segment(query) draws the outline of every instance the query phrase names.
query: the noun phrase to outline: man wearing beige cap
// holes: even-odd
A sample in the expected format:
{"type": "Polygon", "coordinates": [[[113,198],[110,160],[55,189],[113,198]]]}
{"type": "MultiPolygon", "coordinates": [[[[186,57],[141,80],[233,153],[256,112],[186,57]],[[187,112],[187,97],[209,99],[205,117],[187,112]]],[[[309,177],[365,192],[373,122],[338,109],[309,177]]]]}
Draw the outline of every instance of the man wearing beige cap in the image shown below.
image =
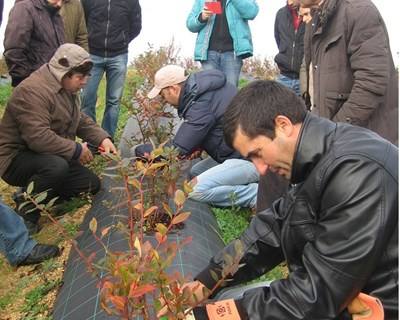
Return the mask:
{"type": "MultiPolygon", "coordinates": [[[[255,207],[259,175],[251,162],[243,160],[239,154],[225,143],[222,127],[222,117],[228,105],[237,92],[236,87],[226,81],[225,75],[220,70],[204,70],[187,76],[184,68],[174,65],[167,65],[155,73],[154,88],[149,92],[148,97],[153,98],[160,94],[166,102],[177,108],[179,117],[184,120],[170,144],[178,149],[182,158],[189,157],[194,151],[205,150],[209,156],[192,167],[191,176],[196,178],[197,182],[190,197],[195,200],[219,206],[230,206],[234,204],[245,207],[255,207]]],[[[151,144],[137,146],[135,151],[137,156],[143,156],[151,151],[151,144]]]]}
{"type": "MultiPolygon", "coordinates": [[[[16,87],[8,103],[0,125],[0,176],[11,185],[26,188],[30,182],[34,182],[34,193],[38,193],[48,190],[48,200],[57,196],[61,199],[68,199],[83,192],[96,193],[100,187],[100,180],[94,173],[84,166],[94,158],[87,146],[87,141],[93,145],[102,147],[105,152],[117,152],[107,133],[87,116],[80,112],[79,92],[86,84],[92,65],[87,52],[76,44],[63,44],[55,53],[51,60],[29,76],[23,83],[16,87]],[[77,135],[85,142],[79,143],[75,141],[77,135]]],[[[23,217],[28,228],[33,233],[38,231],[38,220],[41,214],[36,210],[26,214],[19,212],[23,217]]],[[[30,208],[26,205],[21,211],[27,212],[30,208]]]]}

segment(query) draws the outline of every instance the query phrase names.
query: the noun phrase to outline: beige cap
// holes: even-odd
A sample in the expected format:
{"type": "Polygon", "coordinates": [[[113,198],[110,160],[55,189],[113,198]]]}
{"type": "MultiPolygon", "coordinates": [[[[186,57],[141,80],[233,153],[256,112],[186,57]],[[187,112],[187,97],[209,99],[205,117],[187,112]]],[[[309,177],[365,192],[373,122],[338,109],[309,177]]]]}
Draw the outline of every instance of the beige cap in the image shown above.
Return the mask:
{"type": "Polygon", "coordinates": [[[154,86],[152,90],[148,94],[148,98],[152,99],[159,95],[160,91],[165,88],[173,85],[178,84],[184,81],[188,78],[188,75],[185,75],[185,69],[177,65],[168,65],[163,67],[156,72],[154,79],[154,86]]]}

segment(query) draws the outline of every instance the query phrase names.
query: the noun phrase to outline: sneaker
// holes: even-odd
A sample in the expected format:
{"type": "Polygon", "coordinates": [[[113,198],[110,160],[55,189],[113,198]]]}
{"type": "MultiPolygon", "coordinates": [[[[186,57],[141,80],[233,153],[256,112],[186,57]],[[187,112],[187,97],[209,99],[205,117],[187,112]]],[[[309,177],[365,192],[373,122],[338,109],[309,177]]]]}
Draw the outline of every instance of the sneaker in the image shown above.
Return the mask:
{"type": "Polygon", "coordinates": [[[19,263],[18,262],[18,266],[30,265],[40,263],[51,258],[55,257],[60,255],[60,250],[57,246],[53,245],[40,244],[36,244],[30,253],[24,260],[19,263]]]}

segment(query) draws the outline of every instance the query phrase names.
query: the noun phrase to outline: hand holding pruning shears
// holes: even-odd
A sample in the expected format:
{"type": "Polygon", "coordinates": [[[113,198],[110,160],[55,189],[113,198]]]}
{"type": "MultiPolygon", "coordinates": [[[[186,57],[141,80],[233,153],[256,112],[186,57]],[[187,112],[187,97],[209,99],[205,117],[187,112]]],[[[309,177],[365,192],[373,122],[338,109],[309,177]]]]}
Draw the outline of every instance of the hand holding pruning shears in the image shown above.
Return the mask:
{"type": "Polygon", "coordinates": [[[98,148],[98,150],[101,154],[105,153],[106,154],[108,153],[117,154],[117,150],[113,143],[112,142],[109,138],[107,138],[103,140],[98,148]]]}

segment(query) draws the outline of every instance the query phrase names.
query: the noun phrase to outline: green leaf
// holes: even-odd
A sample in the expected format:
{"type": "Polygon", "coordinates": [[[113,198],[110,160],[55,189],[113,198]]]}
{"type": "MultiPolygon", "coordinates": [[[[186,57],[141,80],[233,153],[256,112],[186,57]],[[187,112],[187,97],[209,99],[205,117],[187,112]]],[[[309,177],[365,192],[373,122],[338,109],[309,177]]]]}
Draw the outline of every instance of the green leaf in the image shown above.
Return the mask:
{"type": "Polygon", "coordinates": [[[216,282],[220,281],[219,280],[219,278],[216,272],[212,270],[210,270],[210,272],[212,279],[216,282]]]}
{"type": "Polygon", "coordinates": [[[43,192],[39,194],[35,197],[35,202],[38,204],[42,202],[46,199],[47,195],[47,192],[43,192]]]}
{"type": "Polygon", "coordinates": [[[32,180],[31,184],[30,182],[27,188],[27,194],[30,194],[28,195],[32,194],[34,187],[34,183],[32,180]]]}
{"type": "Polygon", "coordinates": [[[97,220],[94,218],[92,218],[89,224],[89,229],[93,232],[91,233],[96,233],[97,229],[97,220]]]}
{"type": "Polygon", "coordinates": [[[166,226],[163,224],[159,223],[156,225],[156,229],[162,236],[166,235],[166,234],[168,230],[166,226]]]}
{"type": "Polygon", "coordinates": [[[56,202],[59,197],[54,197],[56,198],[52,198],[47,204],[46,207],[49,208],[53,207],[54,203],[56,202]]]}
{"type": "Polygon", "coordinates": [[[175,194],[174,201],[177,206],[182,206],[184,203],[186,199],[184,192],[181,190],[176,190],[175,194]]]}

